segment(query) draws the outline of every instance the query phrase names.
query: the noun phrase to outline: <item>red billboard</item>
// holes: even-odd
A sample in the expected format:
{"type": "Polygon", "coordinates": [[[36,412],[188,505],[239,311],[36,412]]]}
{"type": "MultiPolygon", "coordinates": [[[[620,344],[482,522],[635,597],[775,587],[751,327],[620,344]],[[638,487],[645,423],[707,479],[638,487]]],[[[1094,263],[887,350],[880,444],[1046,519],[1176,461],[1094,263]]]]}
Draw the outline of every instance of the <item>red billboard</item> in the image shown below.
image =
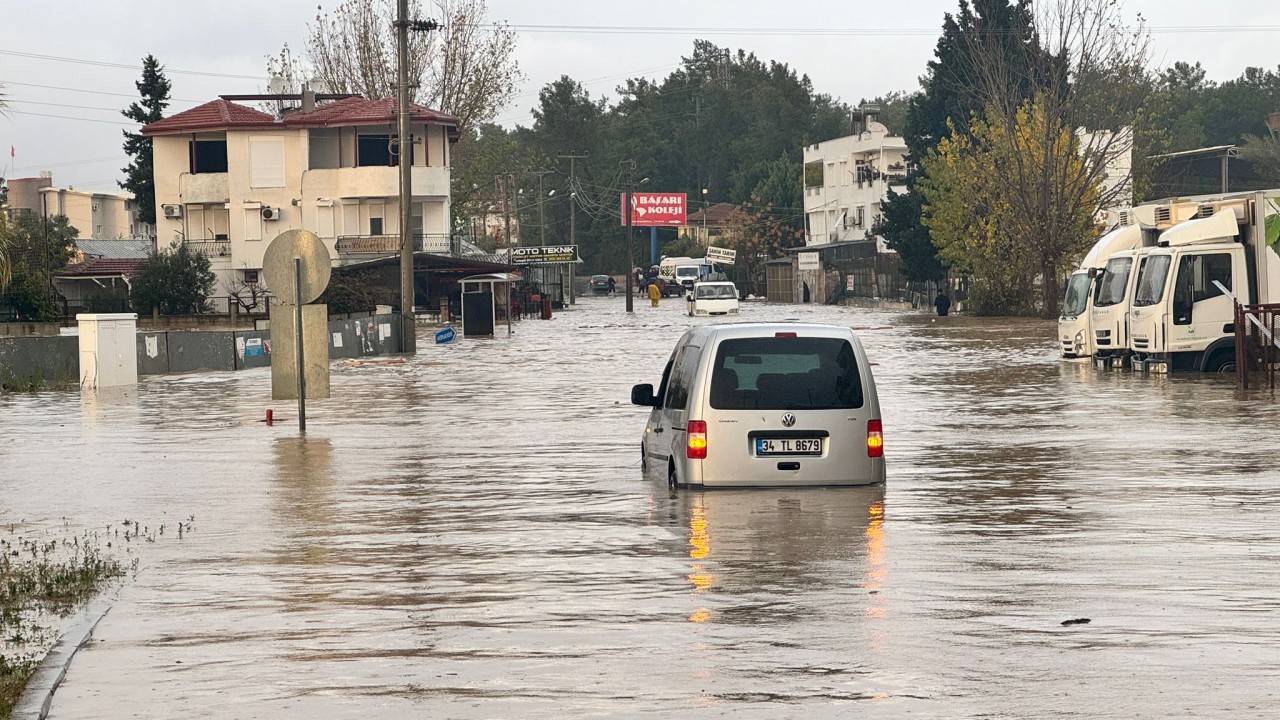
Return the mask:
{"type": "MultiPolygon", "coordinates": [[[[636,226],[677,226],[686,224],[687,210],[686,193],[666,193],[644,192],[646,193],[631,193],[631,225],[636,226]]],[[[625,193],[619,201],[625,203],[625,193]]],[[[625,215],[622,222],[625,224],[625,215]]]]}

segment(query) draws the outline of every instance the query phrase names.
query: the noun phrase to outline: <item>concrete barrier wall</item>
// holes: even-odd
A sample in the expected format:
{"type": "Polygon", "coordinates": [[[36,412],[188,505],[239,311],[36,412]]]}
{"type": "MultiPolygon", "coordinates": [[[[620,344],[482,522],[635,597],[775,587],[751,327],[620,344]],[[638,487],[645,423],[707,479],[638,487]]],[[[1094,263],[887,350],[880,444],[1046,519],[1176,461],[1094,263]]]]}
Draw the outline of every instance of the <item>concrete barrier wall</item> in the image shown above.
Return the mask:
{"type": "Polygon", "coordinates": [[[7,388],[28,388],[35,386],[79,385],[79,338],[74,336],[32,336],[28,337],[0,337],[0,386],[7,388]]]}
{"type": "MultiPolygon", "coordinates": [[[[144,331],[137,334],[138,375],[236,370],[269,366],[271,358],[271,339],[269,330],[233,331],[144,331]]],[[[77,336],[45,336],[41,337],[0,337],[0,385],[22,387],[34,384],[53,385],[67,383],[78,385],[79,369],[79,349],[77,336]]],[[[385,315],[355,319],[330,321],[328,325],[331,360],[390,354],[402,352],[402,324],[398,315],[385,315]]]]}

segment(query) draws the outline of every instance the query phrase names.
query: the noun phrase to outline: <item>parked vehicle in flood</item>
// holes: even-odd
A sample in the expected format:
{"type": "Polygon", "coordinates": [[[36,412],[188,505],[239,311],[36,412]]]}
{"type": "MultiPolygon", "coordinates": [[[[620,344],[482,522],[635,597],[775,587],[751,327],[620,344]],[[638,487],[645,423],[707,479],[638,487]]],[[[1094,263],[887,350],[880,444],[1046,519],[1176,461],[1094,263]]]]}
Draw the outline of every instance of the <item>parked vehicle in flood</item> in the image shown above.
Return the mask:
{"type": "MultiPolygon", "coordinates": [[[[1092,357],[1094,350],[1094,333],[1091,322],[1094,293],[1099,272],[1114,253],[1124,250],[1132,250],[1142,244],[1142,229],[1135,224],[1120,224],[1102,236],[1094,245],[1068,280],[1059,320],[1059,335],[1061,356],[1068,359],[1092,357]]],[[[1127,212],[1118,214],[1122,222],[1131,221],[1131,215],[1127,212]]]]}
{"type": "Polygon", "coordinates": [[[721,282],[702,282],[694,284],[687,297],[687,308],[689,316],[710,316],[737,315],[739,311],[737,287],[731,282],[721,282]]]}
{"type": "Polygon", "coordinates": [[[877,392],[866,353],[852,329],[843,326],[793,323],[736,323],[700,326],[687,331],[677,343],[656,390],[650,383],[632,388],[632,403],[652,408],[640,447],[646,472],[664,474],[671,486],[728,487],[821,485],[864,485],[885,482],[882,425],[877,392]]]}
{"type": "Polygon", "coordinates": [[[1134,370],[1160,373],[1181,370],[1215,372],[1236,370],[1235,307],[1231,294],[1246,304],[1280,303],[1280,254],[1267,242],[1266,221],[1280,212],[1276,204],[1280,189],[1252,193],[1199,198],[1196,217],[1161,232],[1156,246],[1142,259],[1130,311],[1131,323],[1129,346],[1134,370]]]}

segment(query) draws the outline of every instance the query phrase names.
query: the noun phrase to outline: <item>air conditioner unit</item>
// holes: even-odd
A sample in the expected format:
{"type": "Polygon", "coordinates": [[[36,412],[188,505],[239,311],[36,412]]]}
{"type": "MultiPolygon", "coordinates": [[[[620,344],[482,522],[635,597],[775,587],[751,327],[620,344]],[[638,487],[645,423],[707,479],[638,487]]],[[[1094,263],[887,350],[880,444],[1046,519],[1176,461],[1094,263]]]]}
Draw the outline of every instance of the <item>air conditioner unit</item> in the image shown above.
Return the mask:
{"type": "Polygon", "coordinates": [[[183,217],[183,209],[182,205],[174,204],[162,204],[162,210],[164,217],[174,219],[183,217]]]}
{"type": "Polygon", "coordinates": [[[263,206],[260,210],[261,218],[264,220],[278,220],[280,216],[281,212],[279,208],[275,208],[268,206],[263,206]]]}

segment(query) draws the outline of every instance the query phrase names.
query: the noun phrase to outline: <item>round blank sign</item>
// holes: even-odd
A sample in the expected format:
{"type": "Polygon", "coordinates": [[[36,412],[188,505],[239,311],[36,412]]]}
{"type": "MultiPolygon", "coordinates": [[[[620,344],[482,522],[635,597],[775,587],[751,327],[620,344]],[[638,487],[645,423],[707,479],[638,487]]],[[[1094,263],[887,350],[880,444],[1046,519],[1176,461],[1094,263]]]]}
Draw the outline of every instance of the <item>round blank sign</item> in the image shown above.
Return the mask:
{"type": "Polygon", "coordinates": [[[295,305],[295,259],[301,260],[301,303],[306,304],[320,296],[329,282],[331,271],[330,255],[323,243],[314,233],[306,230],[294,229],[282,232],[271,241],[264,254],[262,273],[269,289],[282,304],[295,305]]]}

